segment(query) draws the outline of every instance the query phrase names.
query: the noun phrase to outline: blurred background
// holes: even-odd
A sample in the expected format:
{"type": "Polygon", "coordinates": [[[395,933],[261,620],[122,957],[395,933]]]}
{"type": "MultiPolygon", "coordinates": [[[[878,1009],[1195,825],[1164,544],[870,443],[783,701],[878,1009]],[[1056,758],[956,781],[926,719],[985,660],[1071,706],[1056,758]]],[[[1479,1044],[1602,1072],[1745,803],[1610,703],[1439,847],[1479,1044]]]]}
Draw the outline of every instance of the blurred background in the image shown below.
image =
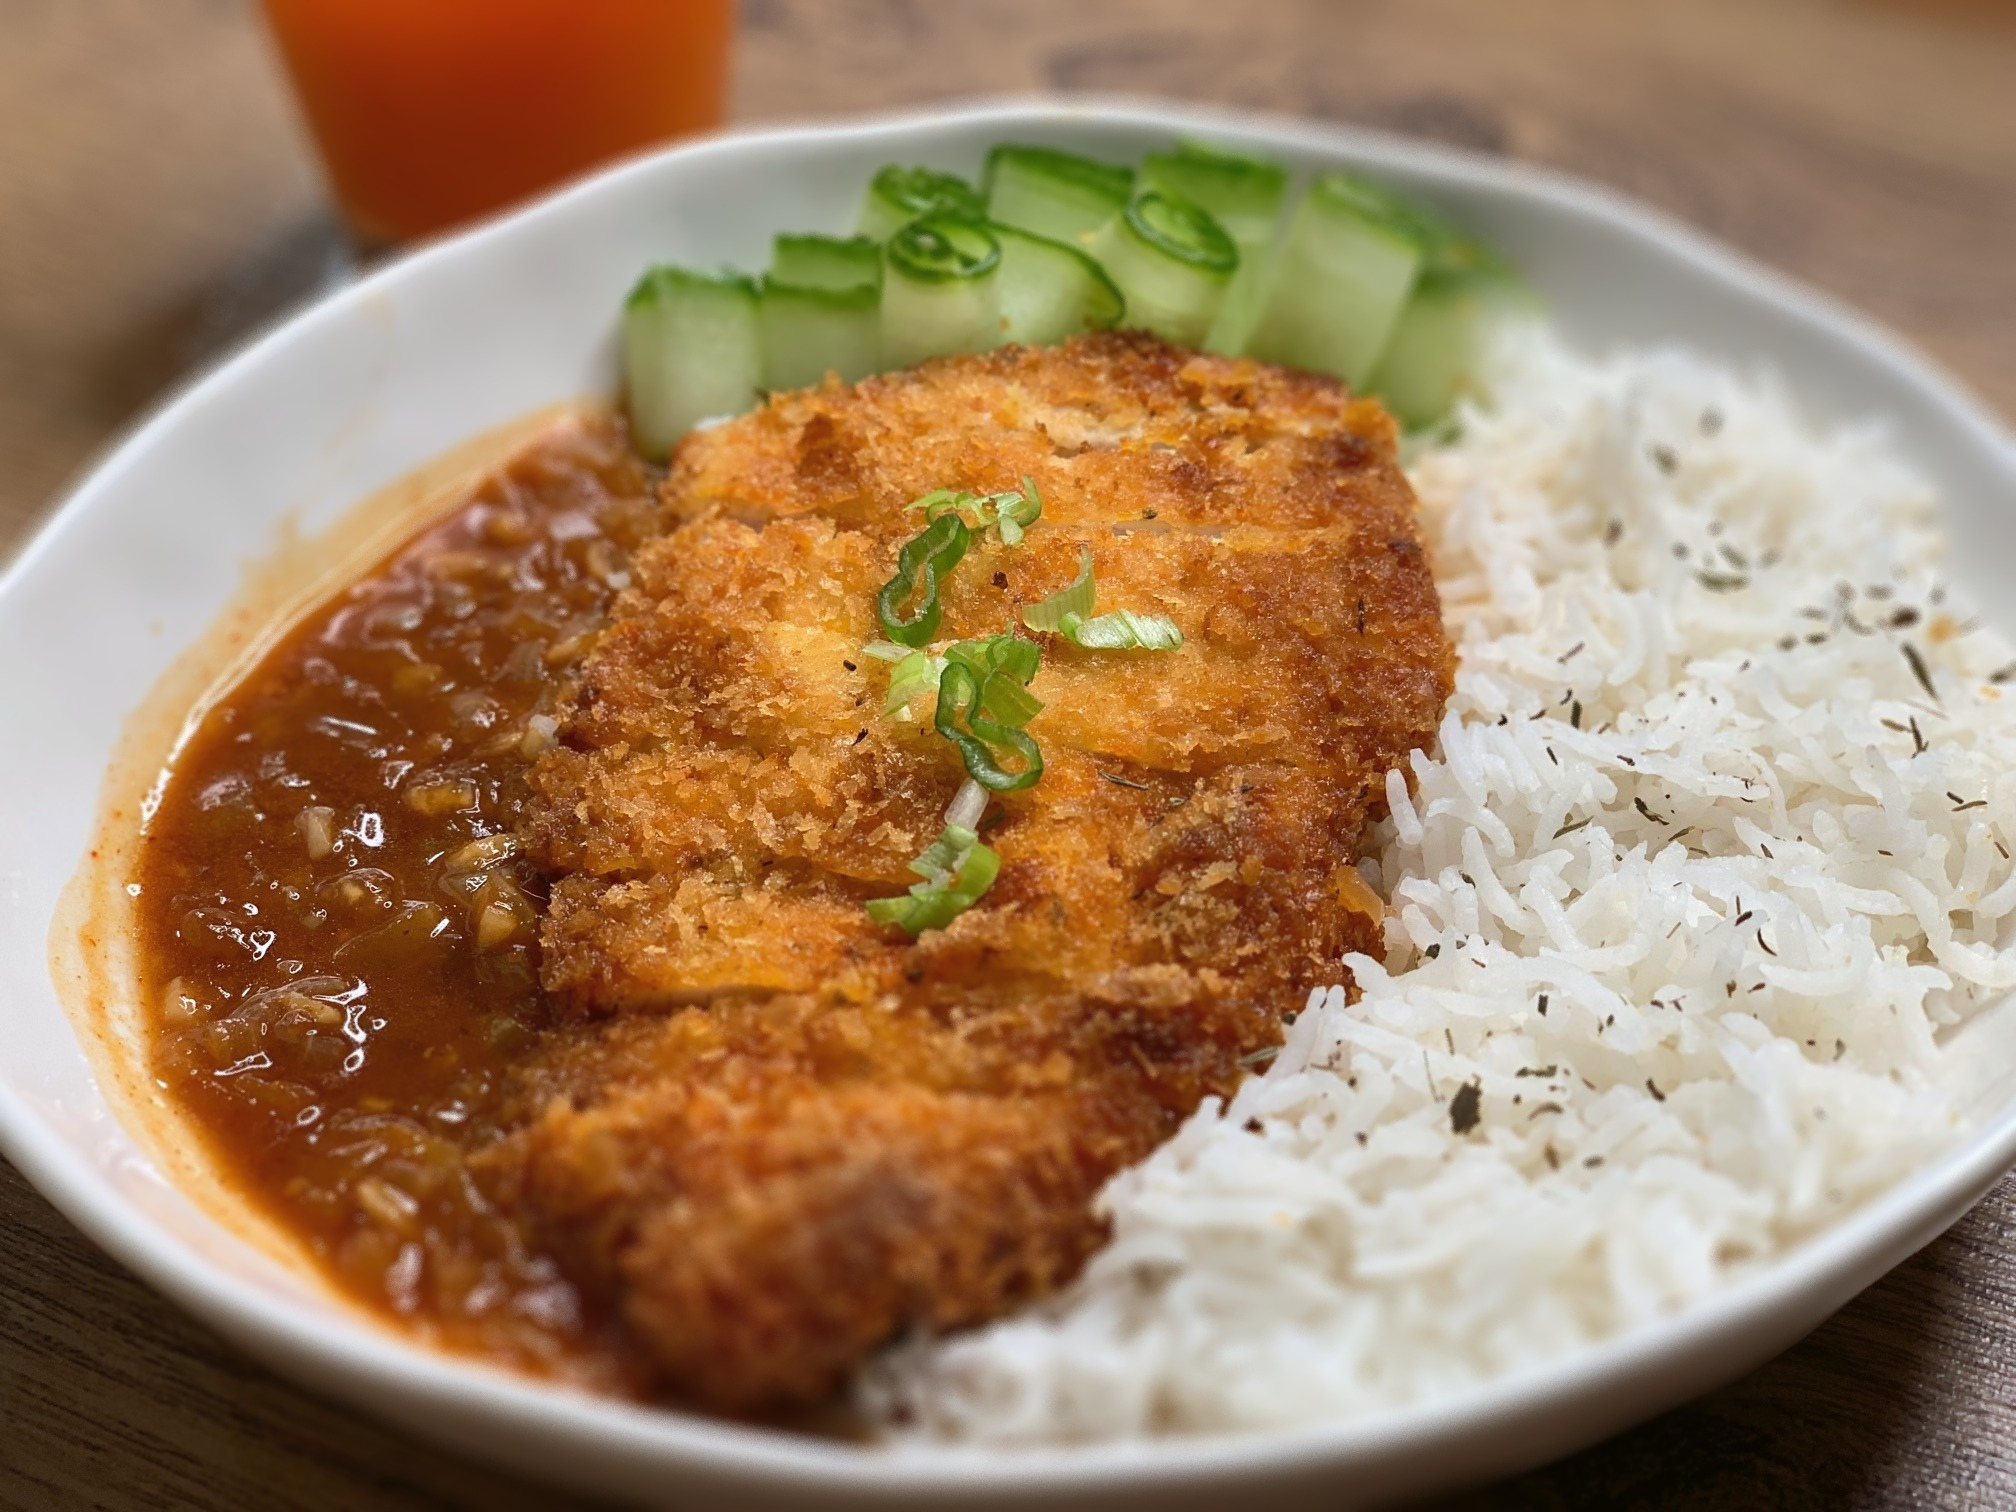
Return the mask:
{"type": "MultiPolygon", "coordinates": [[[[178,378],[361,263],[627,145],[706,127],[820,118],[995,93],[1119,93],[1203,101],[1362,124],[1579,173],[1656,205],[1902,330],[2007,415],[2016,413],[2016,0],[959,0],[270,0],[282,52],[254,0],[0,0],[0,560],[70,476],[178,378]]],[[[0,1509],[557,1507],[575,1505],[419,1448],[271,1380],[137,1286],[0,1164],[0,1509]]],[[[1965,1222],[1780,1360],[1736,1386],[1551,1470],[1465,1501],[1477,1507],[2016,1507],[2016,1190],[2008,1183],[1965,1222]]]]}

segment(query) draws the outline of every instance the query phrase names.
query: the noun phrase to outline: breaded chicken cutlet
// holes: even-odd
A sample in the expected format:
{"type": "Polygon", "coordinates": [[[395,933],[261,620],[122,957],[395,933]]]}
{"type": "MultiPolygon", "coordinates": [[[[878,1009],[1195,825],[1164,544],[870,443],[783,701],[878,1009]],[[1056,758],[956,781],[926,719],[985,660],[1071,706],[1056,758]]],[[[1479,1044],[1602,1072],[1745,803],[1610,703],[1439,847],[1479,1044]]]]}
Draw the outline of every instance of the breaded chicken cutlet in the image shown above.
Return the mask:
{"type": "Polygon", "coordinates": [[[1166,1139],[1207,1094],[1228,1092],[1347,949],[1380,953],[1377,905],[1353,868],[1388,770],[1431,741],[1451,686],[1452,658],[1390,418],[1329,380],[1123,334],[930,362],[910,371],[774,397],[754,414],[687,438],[662,489],[663,523],[582,671],[558,748],[538,764],[528,845],[554,879],[542,937],[545,985],[567,1020],[525,1075],[526,1121],[486,1157],[501,1191],[586,1290],[630,1329],[667,1391],[741,1411],[828,1396],[874,1348],[905,1330],[974,1324],[1065,1283],[1104,1237],[1092,1200],[1107,1178],[1166,1139]],[[880,635],[873,599],[924,518],[903,506],[934,489],[1010,489],[1028,476],[1044,510],[1018,546],[982,535],[944,585],[941,640],[997,634],[1094,558],[1100,603],[1170,616],[1186,638],[1176,652],[1090,651],[1044,634],[1031,724],[1047,763],[1040,783],[995,799],[985,840],[1002,858],[994,886],[947,927],[913,939],[869,919],[864,902],[904,892],[965,772],[930,720],[881,718],[889,666],[861,654],[880,635]]]}

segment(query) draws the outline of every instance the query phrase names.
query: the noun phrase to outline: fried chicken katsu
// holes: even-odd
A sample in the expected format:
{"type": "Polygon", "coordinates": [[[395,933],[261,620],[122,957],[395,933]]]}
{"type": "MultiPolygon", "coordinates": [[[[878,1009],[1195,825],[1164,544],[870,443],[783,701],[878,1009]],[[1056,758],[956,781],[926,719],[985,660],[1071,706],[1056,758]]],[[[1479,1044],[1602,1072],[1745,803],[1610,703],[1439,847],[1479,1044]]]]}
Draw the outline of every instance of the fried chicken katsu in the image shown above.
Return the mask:
{"type": "Polygon", "coordinates": [[[581,1287],[634,1334],[664,1389],[719,1409],[752,1410],[828,1396],[874,1348],[907,1330],[978,1323],[1066,1283],[1104,1236],[1093,1198],[1107,1178],[1166,1139],[1206,1095],[1228,1093],[1347,950],[1380,953],[1378,906],[1354,867],[1388,770],[1431,741],[1451,685],[1452,655],[1389,417],[1325,378],[1177,349],[1132,332],[929,362],[913,370],[777,396],[751,415],[690,436],[673,455],[661,523],[577,679],[555,749],[539,762],[524,843],[552,881],[542,939],[544,984],[565,1023],[522,1073],[523,1124],[484,1157],[496,1187],[581,1287]],[[936,489],[1000,490],[1029,478],[1043,513],[1016,546],[983,533],[943,583],[941,641],[999,634],[1093,559],[1100,602],[1170,617],[1185,637],[1179,651],[1090,651],[1047,633],[1033,682],[1042,780],[994,797],[981,826],[1001,865],[992,887],[946,927],[911,937],[870,919],[865,903],[904,892],[966,772],[930,716],[884,717],[889,665],[861,654],[880,635],[874,599],[924,518],[904,505],[936,489]]]}

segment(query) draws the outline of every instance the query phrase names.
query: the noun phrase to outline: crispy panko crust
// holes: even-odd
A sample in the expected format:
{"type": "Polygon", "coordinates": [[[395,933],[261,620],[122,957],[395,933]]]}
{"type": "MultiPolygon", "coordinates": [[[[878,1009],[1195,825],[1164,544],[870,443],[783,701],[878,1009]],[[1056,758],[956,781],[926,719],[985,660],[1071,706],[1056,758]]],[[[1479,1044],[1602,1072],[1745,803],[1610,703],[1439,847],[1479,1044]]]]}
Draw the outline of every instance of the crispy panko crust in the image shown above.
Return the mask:
{"type": "Polygon", "coordinates": [[[527,842],[555,879],[543,937],[546,987],[569,1020],[525,1074],[526,1122],[490,1155],[500,1186],[588,1289],[624,1317],[670,1390],[731,1411],[820,1398],[894,1333],[975,1323],[1066,1281],[1104,1234],[1090,1202],[1103,1180],[1165,1139],[1207,1093],[1226,1093],[1345,950],[1380,951],[1376,906],[1353,869],[1365,823],[1382,808],[1384,773],[1431,740],[1449,691],[1453,660],[1388,416],[1325,379],[1122,334],[928,363],[907,372],[779,396],[752,415],[687,439],[663,491],[665,521],[582,671],[561,747],[539,763],[527,842]],[[869,922],[863,901],[902,891],[964,773],[928,720],[879,719],[888,666],[859,654],[878,634],[871,601],[922,518],[902,506],[933,488],[1007,489],[1027,475],[1040,487],[1045,514],[1016,549],[981,537],[947,584],[942,639],[994,634],[1076,574],[1081,547],[1094,553],[1100,606],[1170,614],[1187,638],[1176,654],[1087,652],[1045,635],[1034,722],[1047,767],[1037,786],[998,800],[999,879],[952,927],[911,940],[869,922]]]}

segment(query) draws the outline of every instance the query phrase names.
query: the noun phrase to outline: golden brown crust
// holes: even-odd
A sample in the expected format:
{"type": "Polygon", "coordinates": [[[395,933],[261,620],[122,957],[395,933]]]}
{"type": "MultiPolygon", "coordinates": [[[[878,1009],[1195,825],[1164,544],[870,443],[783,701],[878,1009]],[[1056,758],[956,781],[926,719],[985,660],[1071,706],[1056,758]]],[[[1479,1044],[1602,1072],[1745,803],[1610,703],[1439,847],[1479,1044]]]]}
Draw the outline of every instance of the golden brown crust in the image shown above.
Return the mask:
{"type": "Polygon", "coordinates": [[[492,1157],[529,1215],[622,1310],[674,1387],[727,1407],[817,1396],[894,1329],[972,1323],[1071,1275],[1101,1233],[1088,1202],[1106,1175],[1148,1152],[1207,1092],[1223,1092],[1345,949],[1378,950],[1378,931],[1348,873],[1389,768],[1431,740],[1450,686],[1451,656],[1388,417],[1322,378],[1182,351],[1132,332],[930,363],[905,373],[792,394],[681,445],[664,492],[665,534],[637,557],[636,580],[586,664],[561,748],[539,765],[530,844],[556,877],[543,939],[548,990],[584,1026],[530,1081],[537,1116],[492,1157]],[[1178,654],[1091,653],[1043,636],[1042,782],[1000,801],[1001,876],[977,907],[915,943],[870,923],[861,902],[900,891],[962,776],[956,752],[928,726],[877,718],[888,668],[858,653],[876,635],[871,599],[921,519],[902,505],[937,486],[996,491],[1029,475],[1041,488],[1045,516],[1018,549],[980,539],[948,583],[943,638],[991,634],[1075,575],[1081,547],[1094,552],[1101,604],[1172,615],[1187,638],[1178,654]]]}

